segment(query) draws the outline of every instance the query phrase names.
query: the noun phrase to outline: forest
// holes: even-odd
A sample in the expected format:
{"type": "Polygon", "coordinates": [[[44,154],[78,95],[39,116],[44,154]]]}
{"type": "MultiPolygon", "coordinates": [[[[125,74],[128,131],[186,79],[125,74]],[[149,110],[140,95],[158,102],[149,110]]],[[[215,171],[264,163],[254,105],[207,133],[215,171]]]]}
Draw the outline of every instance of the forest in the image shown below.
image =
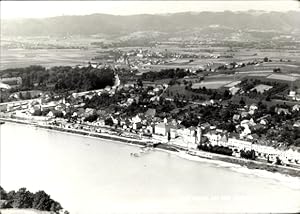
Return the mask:
{"type": "Polygon", "coordinates": [[[86,67],[82,67],[58,66],[47,69],[41,66],[31,66],[24,68],[20,68],[8,69],[1,71],[1,78],[14,77],[22,77],[22,83],[20,87],[11,90],[12,92],[17,90],[19,91],[39,89],[44,91],[49,90],[59,92],[71,91],[73,90],[78,92],[83,91],[106,88],[104,87],[109,86],[113,86],[115,79],[114,74],[114,70],[110,68],[94,68],[91,66],[86,67]]]}
{"type": "Polygon", "coordinates": [[[175,69],[171,68],[173,69],[164,69],[158,72],[150,71],[142,74],[141,78],[144,82],[145,80],[152,81],[163,79],[170,79],[168,78],[175,79],[179,79],[189,75],[191,75],[192,74],[188,71],[185,71],[185,69],[181,69],[177,68],[175,69]]]}
{"type": "Polygon", "coordinates": [[[13,191],[6,192],[0,185],[0,193],[1,197],[0,206],[1,209],[10,208],[15,208],[24,209],[31,208],[42,211],[50,211],[55,213],[59,213],[60,210],[62,210],[62,206],[56,201],[51,198],[48,194],[43,191],[38,191],[35,193],[33,193],[29,191],[25,188],[20,188],[17,192],[13,191]]]}

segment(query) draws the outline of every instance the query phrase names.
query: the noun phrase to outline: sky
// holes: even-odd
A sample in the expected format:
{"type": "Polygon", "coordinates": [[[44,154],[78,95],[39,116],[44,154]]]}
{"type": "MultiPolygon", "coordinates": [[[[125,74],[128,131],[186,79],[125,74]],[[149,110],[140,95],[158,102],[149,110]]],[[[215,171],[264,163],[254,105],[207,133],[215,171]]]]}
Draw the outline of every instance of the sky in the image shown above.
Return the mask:
{"type": "Polygon", "coordinates": [[[213,1],[0,1],[1,13],[1,19],[37,18],[41,18],[65,15],[86,15],[96,13],[101,13],[119,15],[146,14],[159,14],[164,13],[185,12],[190,11],[194,12],[209,11],[222,11],[226,10],[235,11],[260,10],[271,11],[286,11],[295,10],[300,11],[300,3],[295,0],[278,0],[274,1],[270,0],[266,1],[262,0],[258,1],[245,0],[235,1],[231,0],[223,1],[211,0],[213,1]]]}

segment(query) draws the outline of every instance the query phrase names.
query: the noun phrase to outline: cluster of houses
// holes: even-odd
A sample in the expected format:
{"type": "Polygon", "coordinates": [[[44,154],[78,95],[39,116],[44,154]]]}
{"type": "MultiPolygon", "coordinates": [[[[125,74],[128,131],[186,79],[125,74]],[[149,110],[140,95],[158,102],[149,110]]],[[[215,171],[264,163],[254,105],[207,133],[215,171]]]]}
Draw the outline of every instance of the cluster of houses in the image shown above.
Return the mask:
{"type": "MultiPolygon", "coordinates": [[[[91,92],[86,92],[76,93],[72,95],[75,101],[71,103],[67,102],[64,98],[58,96],[53,98],[45,94],[41,97],[36,99],[16,101],[7,103],[0,103],[0,111],[19,119],[24,119],[38,121],[42,121],[46,124],[55,124],[63,127],[81,129],[92,131],[101,130],[101,127],[113,129],[117,129],[124,133],[132,133],[141,138],[146,138],[156,142],[161,142],[171,144],[179,147],[186,148],[196,149],[200,143],[204,143],[204,139],[208,139],[209,144],[230,147],[237,151],[246,150],[253,150],[262,158],[273,159],[278,156],[284,163],[289,163],[300,164],[300,153],[290,150],[284,151],[268,146],[257,135],[252,133],[252,130],[265,127],[269,124],[270,115],[266,115],[254,121],[251,117],[258,110],[258,106],[254,104],[244,108],[238,109],[238,113],[234,114],[232,120],[236,126],[237,133],[228,133],[223,130],[219,130],[207,123],[202,124],[196,127],[184,127],[178,119],[163,118],[157,117],[156,109],[150,108],[144,113],[139,113],[132,117],[126,117],[104,110],[98,110],[91,108],[86,108],[82,98],[87,97],[91,98],[96,94],[100,94],[105,92],[112,96],[116,90],[116,86],[91,92]],[[71,125],[64,117],[69,112],[72,118],[76,118],[71,125]],[[97,119],[91,122],[84,120],[86,118],[93,115],[97,115],[97,119]]],[[[151,91],[150,89],[147,93],[152,96],[153,102],[159,101],[160,96],[160,92],[167,88],[167,85],[155,85],[151,91]]],[[[300,111],[300,105],[295,105],[290,109],[278,107],[274,110],[279,114],[291,114],[291,111],[300,111]]],[[[130,96],[118,105],[123,105],[128,106],[135,102],[138,97],[134,96],[130,96]]],[[[119,88],[125,88],[129,89],[129,94],[133,85],[120,85],[119,88]]],[[[300,128],[300,120],[293,125],[300,128]]]]}
{"type": "Polygon", "coordinates": [[[300,89],[296,89],[298,90],[290,90],[289,95],[288,95],[291,99],[296,101],[300,101],[300,89]]]}
{"type": "Polygon", "coordinates": [[[291,149],[285,150],[277,149],[273,147],[262,144],[260,141],[246,139],[242,139],[238,137],[223,130],[215,130],[209,132],[203,135],[209,140],[211,145],[215,145],[227,147],[233,149],[235,152],[236,156],[240,156],[240,150],[249,151],[254,150],[258,158],[268,160],[271,162],[275,162],[277,157],[281,160],[283,164],[289,164],[289,165],[293,164],[300,165],[300,153],[291,149]]]}

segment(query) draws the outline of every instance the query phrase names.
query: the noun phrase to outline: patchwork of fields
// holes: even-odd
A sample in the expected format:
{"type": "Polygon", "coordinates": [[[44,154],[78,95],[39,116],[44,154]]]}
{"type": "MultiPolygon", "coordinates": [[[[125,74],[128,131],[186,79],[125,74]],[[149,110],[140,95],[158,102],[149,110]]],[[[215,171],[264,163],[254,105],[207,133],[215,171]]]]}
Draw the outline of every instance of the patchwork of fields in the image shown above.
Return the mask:
{"type": "Polygon", "coordinates": [[[218,81],[203,81],[199,83],[195,83],[192,85],[192,89],[196,89],[204,87],[208,89],[218,89],[222,87],[227,84],[231,83],[231,81],[227,80],[220,80],[218,81]]]}

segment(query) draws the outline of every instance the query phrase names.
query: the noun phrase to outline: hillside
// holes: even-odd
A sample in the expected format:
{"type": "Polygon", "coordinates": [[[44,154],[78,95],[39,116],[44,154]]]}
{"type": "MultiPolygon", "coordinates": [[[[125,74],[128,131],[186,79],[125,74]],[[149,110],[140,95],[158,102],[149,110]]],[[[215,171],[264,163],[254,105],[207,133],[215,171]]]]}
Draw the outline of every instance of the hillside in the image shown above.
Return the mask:
{"type": "Polygon", "coordinates": [[[285,31],[300,30],[300,12],[289,12],[285,13],[277,12],[256,12],[252,11],[244,12],[234,12],[226,11],[222,12],[178,13],[162,15],[139,15],[121,16],[102,14],[95,14],[83,16],[63,16],[41,19],[7,20],[1,20],[1,31],[2,35],[15,36],[40,36],[51,35],[55,36],[70,35],[84,35],[105,34],[117,36],[139,31],[151,31],[169,33],[194,29],[206,28],[210,26],[215,26],[237,30],[260,30],[285,31]]]}

